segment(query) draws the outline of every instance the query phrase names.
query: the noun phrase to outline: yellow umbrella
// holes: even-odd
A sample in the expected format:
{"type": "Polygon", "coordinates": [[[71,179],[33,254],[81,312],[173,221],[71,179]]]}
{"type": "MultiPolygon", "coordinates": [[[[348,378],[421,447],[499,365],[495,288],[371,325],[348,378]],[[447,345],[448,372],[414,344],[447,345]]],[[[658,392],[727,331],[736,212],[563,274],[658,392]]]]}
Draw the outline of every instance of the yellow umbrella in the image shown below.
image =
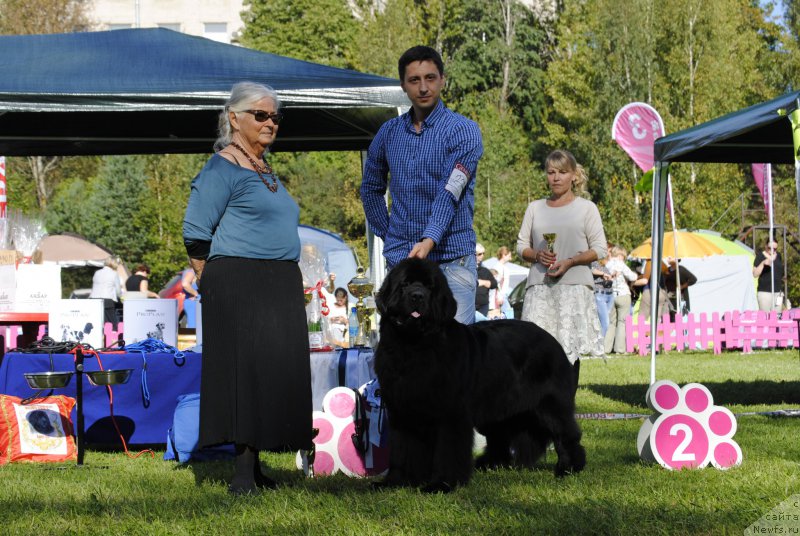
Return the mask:
{"type": "MultiPolygon", "coordinates": [[[[664,233],[663,244],[663,257],[680,258],[689,258],[704,257],[719,254],[724,254],[723,250],[715,244],[701,235],[685,231],[677,231],[678,245],[677,256],[675,252],[675,242],[673,238],[673,232],[668,232],[664,233]]],[[[630,252],[630,256],[635,258],[648,259],[652,257],[652,239],[648,238],[645,242],[640,245],[630,252]]]]}

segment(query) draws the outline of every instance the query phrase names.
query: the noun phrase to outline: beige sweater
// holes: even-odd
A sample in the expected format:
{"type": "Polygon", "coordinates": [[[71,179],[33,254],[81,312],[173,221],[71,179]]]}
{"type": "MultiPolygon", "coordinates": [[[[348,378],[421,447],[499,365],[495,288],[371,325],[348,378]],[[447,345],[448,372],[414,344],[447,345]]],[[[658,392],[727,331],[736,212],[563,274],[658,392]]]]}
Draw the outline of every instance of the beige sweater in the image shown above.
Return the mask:
{"type": "MultiPolygon", "coordinates": [[[[554,249],[558,260],[563,260],[590,249],[597,253],[598,259],[606,257],[607,243],[599,212],[595,204],[586,199],[577,196],[573,202],[561,207],[549,207],[544,199],[534,201],[527,207],[519,233],[517,243],[517,253],[522,257],[522,251],[526,248],[537,250],[547,249],[543,233],[557,233],[554,249]]],[[[593,289],[593,277],[589,266],[583,265],[572,266],[560,279],[545,278],[547,268],[540,263],[534,263],[531,267],[527,281],[527,287],[541,283],[568,285],[585,285],[593,289]]]]}

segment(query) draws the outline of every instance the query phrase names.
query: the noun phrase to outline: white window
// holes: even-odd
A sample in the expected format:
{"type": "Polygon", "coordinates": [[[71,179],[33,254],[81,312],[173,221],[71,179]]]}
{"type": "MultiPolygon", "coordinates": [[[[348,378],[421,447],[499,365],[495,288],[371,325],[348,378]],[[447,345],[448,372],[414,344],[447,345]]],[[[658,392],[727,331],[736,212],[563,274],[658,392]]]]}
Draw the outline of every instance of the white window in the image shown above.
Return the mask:
{"type": "Polygon", "coordinates": [[[108,30],[112,30],[129,29],[133,26],[131,25],[133,24],[127,23],[128,24],[122,23],[118,24],[108,24],[108,30]]]}
{"type": "Polygon", "coordinates": [[[163,28],[174,31],[179,32],[181,31],[181,27],[180,23],[159,23],[156,25],[160,28],[163,28]]]}
{"type": "Polygon", "coordinates": [[[230,43],[230,37],[227,30],[227,23],[223,22],[217,22],[215,23],[204,23],[204,32],[203,37],[216,41],[224,43],[230,43]]]}

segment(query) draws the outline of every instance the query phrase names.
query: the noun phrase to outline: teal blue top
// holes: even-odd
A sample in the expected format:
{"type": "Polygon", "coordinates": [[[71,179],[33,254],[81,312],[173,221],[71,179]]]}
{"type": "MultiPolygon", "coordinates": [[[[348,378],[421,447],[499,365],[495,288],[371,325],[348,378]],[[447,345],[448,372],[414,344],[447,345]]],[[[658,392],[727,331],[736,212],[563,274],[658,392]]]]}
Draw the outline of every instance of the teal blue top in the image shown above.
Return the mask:
{"type": "MultiPolygon", "coordinates": [[[[299,207],[280,181],[276,192],[271,192],[255,172],[230,162],[215,153],[191,183],[191,191],[183,225],[183,241],[198,242],[210,242],[209,260],[219,257],[237,257],[261,259],[298,261],[300,256],[300,241],[298,233],[299,207]]],[[[271,184],[273,176],[264,175],[271,184]]]]}

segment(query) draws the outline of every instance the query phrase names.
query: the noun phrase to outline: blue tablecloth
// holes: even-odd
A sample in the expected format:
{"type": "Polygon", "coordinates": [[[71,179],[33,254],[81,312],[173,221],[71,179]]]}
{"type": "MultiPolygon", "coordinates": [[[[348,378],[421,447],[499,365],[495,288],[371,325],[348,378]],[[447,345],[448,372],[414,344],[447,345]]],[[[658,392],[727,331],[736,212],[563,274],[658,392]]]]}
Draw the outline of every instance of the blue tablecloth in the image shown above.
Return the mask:
{"type": "MultiPolygon", "coordinates": [[[[165,444],[167,431],[171,427],[178,395],[200,392],[201,354],[187,351],[183,366],[169,353],[146,353],[145,358],[147,363],[146,390],[149,394],[150,404],[146,405],[142,379],[143,359],[141,354],[99,354],[104,369],[134,368],[128,384],[113,386],[114,416],[128,444],[165,444]]],[[[343,385],[356,388],[375,377],[372,350],[367,348],[313,353],[310,357],[313,408],[320,411],[324,395],[343,380],[343,385]]],[[[87,444],[122,446],[110,417],[109,398],[105,388],[92,386],[84,375],[83,387],[85,434],[87,444]]],[[[33,395],[35,391],[29,387],[23,373],[50,370],[50,357],[46,354],[7,353],[3,358],[0,367],[0,393],[24,398],[33,395]]],[[[74,371],[72,354],[53,354],[54,371],[74,371]]],[[[53,394],[76,397],[76,381],[74,376],[66,388],[54,390],[53,394]]],[[[86,355],[85,370],[90,371],[99,370],[96,358],[86,355]]],[[[73,411],[73,424],[78,422],[73,411]]]]}
{"type": "MultiPolygon", "coordinates": [[[[146,353],[144,359],[140,353],[124,354],[99,354],[104,369],[134,369],[128,383],[112,386],[114,415],[121,432],[129,444],[154,444],[165,443],[167,431],[171,426],[178,395],[200,391],[201,354],[186,352],[184,360],[176,360],[172,354],[162,353],[146,353]],[[145,358],[147,366],[146,382],[142,382],[142,372],[145,358]],[[149,406],[145,401],[143,384],[149,394],[149,406]]],[[[121,447],[121,442],[110,417],[109,397],[106,388],[91,385],[84,375],[83,388],[83,399],[86,443],[121,447]]],[[[36,391],[29,387],[23,373],[50,371],[50,357],[46,354],[6,353],[0,366],[0,393],[17,396],[23,398],[33,395],[36,391]]],[[[74,371],[74,363],[72,354],[53,354],[54,371],[74,371]]],[[[53,390],[53,394],[76,397],[76,380],[74,376],[67,387],[53,390]]],[[[97,361],[92,355],[85,358],[85,370],[90,371],[100,370],[97,361]]],[[[75,411],[72,423],[77,423],[75,411]]]]}

